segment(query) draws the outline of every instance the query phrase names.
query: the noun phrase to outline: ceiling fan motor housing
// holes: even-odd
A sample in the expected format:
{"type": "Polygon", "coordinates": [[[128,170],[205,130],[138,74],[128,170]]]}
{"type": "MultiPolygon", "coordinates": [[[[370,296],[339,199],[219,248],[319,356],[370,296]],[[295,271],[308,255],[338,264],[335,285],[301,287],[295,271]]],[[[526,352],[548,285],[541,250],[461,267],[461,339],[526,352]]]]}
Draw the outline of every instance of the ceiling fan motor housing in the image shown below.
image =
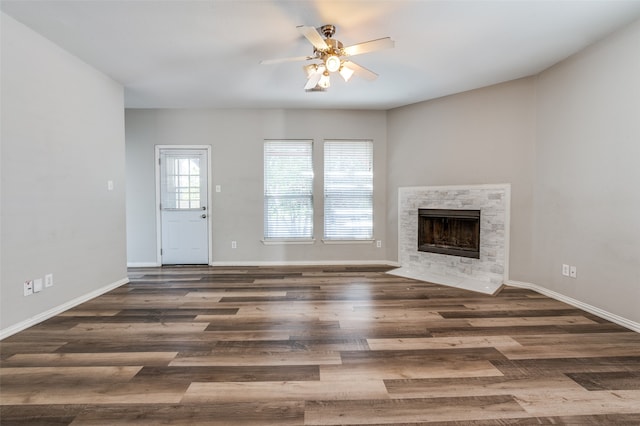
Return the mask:
{"type": "Polygon", "coordinates": [[[328,25],[324,25],[319,28],[319,32],[325,36],[325,38],[329,38],[332,37],[335,33],[336,27],[333,25],[326,24],[328,25]]]}
{"type": "Polygon", "coordinates": [[[316,56],[321,57],[325,55],[330,55],[343,56],[342,48],[343,50],[343,44],[338,40],[328,38],[324,40],[328,47],[326,50],[319,50],[316,48],[314,48],[314,52],[316,56]]]}

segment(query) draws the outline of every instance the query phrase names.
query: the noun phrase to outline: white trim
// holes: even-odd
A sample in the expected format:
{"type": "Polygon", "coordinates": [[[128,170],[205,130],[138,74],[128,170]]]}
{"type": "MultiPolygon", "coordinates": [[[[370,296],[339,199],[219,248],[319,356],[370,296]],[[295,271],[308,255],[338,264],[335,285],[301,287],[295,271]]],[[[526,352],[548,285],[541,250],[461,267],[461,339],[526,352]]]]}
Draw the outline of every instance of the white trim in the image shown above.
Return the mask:
{"type": "Polygon", "coordinates": [[[0,340],[22,331],[39,323],[62,313],[81,304],[130,282],[128,277],[120,280],[78,297],[32,317],[28,319],[8,327],[0,331],[0,340]]]}
{"type": "Polygon", "coordinates": [[[504,284],[515,287],[529,289],[554,299],[568,304],[583,310],[636,332],[640,333],[640,323],[624,318],[609,312],[602,309],[580,301],[570,297],[531,283],[512,280],[507,280],[504,284]]]}
{"type": "Polygon", "coordinates": [[[162,266],[161,244],[162,246],[161,214],[159,206],[161,197],[160,194],[161,189],[160,184],[160,166],[159,162],[160,156],[160,151],[165,149],[186,150],[195,149],[206,150],[207,154],[207,196],[208,210],[207,214],[208,244],[208,259],[209,265],[213,260],[212,256],[213,250],[213,242],[211,216],[211,207],[213,203],[213,187],[212,174],[211,145],[155,145],[155,172],[156,197],[155,201],[156,223],[156,265],[153,266],[162,266]]]}
{"type": "Polygon", "coordinates": [[[504,183],[500,184],[480,184],[458,185],[452,185],[430,186],[407,186],[398,188],[399,191],[410,190],[456,190],[477,189],[503,189],[506,187],[510,188],[511,184],[509,183],[504,183]]]}
{"type": "Polygon", "coordinates": [[[361,240],[355,239],[333,240],[329,240],[323,239],[322,242],[329,245],[336,244],[336,245],[343,244],[371,244],[376,240],[374,239],[359,239],[361,240]]]}
{"type": "Polygon", "coordinates": [[[306,244],[308,245],[315,244],[315,239],[304,239],[270,239],[266,240],[264,239],[260,240],[263,245],[302,245],[306,244]]]}
{"type": "Polygon", "coordinates": [[[154,267],[159,267],[163,266],[159,263],[155,262],[128,262],[127,265],[128,268],[135,268],[154,267]]]}
{"type": "Polygon", "coordinates": [[[210,263],[210,266],[260,266],[324,266],[322,265],[331,266],[341,266],[350,265],[354,266],[375,265],[382,265],[394,267],[400,266],[396,261],[381,260],[377,261],[373,260],[364,261],[360,260],[353,260],[351,261],[219,261],[210,263]]]}
{"type": "Polygon", "coordinates": [[[156,263],[162,265],[162,256],[161,252],[162,242],[161,234],[162,230],[161,225],[161,217],[160,202],[161,198],[160,157],[160,151],[163,146],[161,145],[155,145],[154,168],[155,192],[155,206],[154,206],[156,225],[156,263]]]}

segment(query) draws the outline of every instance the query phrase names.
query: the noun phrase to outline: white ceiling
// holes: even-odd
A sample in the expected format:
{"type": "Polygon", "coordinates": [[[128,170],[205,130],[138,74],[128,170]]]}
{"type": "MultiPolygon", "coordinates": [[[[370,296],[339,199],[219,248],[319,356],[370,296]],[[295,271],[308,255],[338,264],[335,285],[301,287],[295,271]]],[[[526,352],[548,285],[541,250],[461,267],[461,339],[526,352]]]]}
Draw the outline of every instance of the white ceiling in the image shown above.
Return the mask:
{"type": "Polygon", "coordinates": [[[548,1],[543,0],[525,1],[327,0],[48,0],[2,0],[2,10],[124,85],[126,106],[135,108],[202,107],[229,108],[319,108],[388,109],[536,74],[640,17],[640,0],[548,1]],[[378,73],[380,78],[372,82],[355,77],[345,84],[338,76],[332,77],[332,87],[325,93],[307,93],[302,89],[306,81],[302,68],[304,62],[261,65],[259,60],[312,54],[312,46],[295,28],[299,25],[319,26],[330,23],[337,27],[335,38],[347,45],[388,36],[395,40],[395,48],[353,57],[354,61],[378,73]]]}

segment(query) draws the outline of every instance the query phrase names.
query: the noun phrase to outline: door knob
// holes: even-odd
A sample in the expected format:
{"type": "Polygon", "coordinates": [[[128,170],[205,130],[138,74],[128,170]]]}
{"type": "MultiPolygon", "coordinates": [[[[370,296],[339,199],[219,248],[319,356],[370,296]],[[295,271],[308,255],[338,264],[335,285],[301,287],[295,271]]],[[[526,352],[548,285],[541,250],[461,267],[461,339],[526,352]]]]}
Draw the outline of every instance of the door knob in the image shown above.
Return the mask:
{"type": "Polygon", "coordinates": [[[206,210],[206,206],[202,206],[202,209],[203,211],[206,210]]]}
{"type": "Polygon", "coordinates": [[[202,219],[206,218],[206,214],[202,214],[201,217],[202,218],[204,218],[202,219]]]}

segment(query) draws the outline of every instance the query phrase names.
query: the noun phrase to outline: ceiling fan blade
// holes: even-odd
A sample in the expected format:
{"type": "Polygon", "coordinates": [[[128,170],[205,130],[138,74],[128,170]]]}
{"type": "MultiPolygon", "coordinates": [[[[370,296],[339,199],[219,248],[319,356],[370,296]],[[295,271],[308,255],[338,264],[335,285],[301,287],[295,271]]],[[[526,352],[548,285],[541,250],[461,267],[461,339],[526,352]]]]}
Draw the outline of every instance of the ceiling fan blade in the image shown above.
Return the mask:
{"type": "Polygon", "coordinates": [[[305,36],[313,45],[317,50],[323,51],[329,48],[321,34],[318,32],[316,28],[309,26],[304,26],[302,25],[297,27],[301,34],[305,36]]]}
{"type": "Polygon", "coordinates": [[[377,74],[370,70],[353,62],[349,61],[345,61],[343,65],[355,72],[353,73],[358,76],[371,81],[375,80],[378,76],[377,74]]]}
{"type": "Polygon", "coordinates": [[[315,57],[311,56],[298,56],[300,57],[295,57],[281,58],[264,60],[260,61],[260,64],[275,64],[287,62],[294,62],[315,59],[315,57]]]}
{"type": "Polygon", "coordinates": [[[394,47],[395,43],[390,37],[386,37],[357,44],[345,47],[343,50],[346,55],[350,56],[357,55],[394,47]]]}
{"type": "Polygon", "coordinates": [[[305,90],[309,90],[314,88],[318,83],[323,75],[322,72],[316,72],[309,77],[307,82],[304,87],[305,90]]]}

